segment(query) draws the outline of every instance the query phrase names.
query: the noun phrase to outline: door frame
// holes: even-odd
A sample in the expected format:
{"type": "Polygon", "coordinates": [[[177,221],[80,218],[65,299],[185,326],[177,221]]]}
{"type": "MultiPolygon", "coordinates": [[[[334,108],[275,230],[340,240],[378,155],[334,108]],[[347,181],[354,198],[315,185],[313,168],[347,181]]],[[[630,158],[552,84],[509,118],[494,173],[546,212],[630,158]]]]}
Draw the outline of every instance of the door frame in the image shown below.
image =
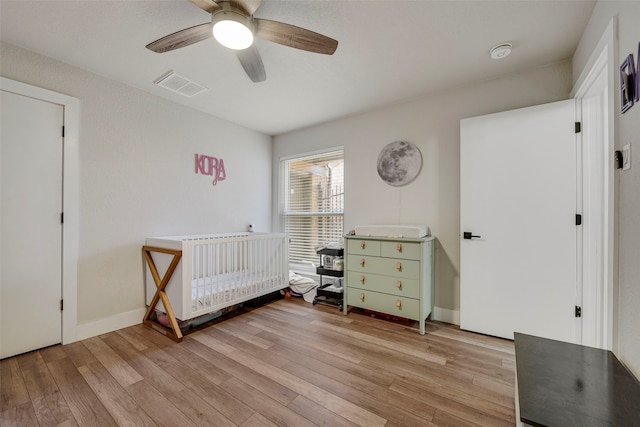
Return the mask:
{"type": "Polygon", "coordinates": [[[79,100],[69,96],[13,80],[0,76],[0,90],[63,106],[63,123],[64,127],[63,150],[63,192],[62,196],[64,219],[62,230],[62,297],[64,301],[64,308],[62,312],[62,344],[73,343],[77,338],[77,272],[79,225],[79,205],[78,201],[79,163],[78,147],[79,139],[79,100]]]}
{"type": "Polygon", "coordinates": [[[582,126],[583,132],[578,134],[579,147],[599,143],[604,153],[602,169],[593,170],[588,163],[578,159],[582,172],[578,179],[580,184],[577,199],[578,211],[582,212],[584,199],[599,200],[604,207],[602,221],[595,227],[589,227],[590,235],[585,235],[585,230],[580,230],[578,240],[578,253],[583,255],[588,252],[585,245],[600,238],[602,242],[602,251],[598,261],[598,266],[585,265],[581,257],[578,261],[578,284],[579,300],[583,313],[596,319],[596,322],[582,322],[580,331],[582,343],[588,345],[611,350],[613,345],[613,338],[617,327],[614,314],[617,310],[616,295],[617,271],[616,267],[617,253],[615,236],[616,232],[616,218],[615,169],[613,163],[615,147],[615,81],[614,64],[617,64],[615,38],[617,23],[614,17],[609,23],[576,82],[570,97],[576,100],[577,121],[583,122],[583,99],[606,72],[606,88],[602,88],[606,99],[606,105],[602,112],[604,141],[598,141],[594,134],[589,132],[590,126],[582,126]],[[590,190],[582,185],[581,180],[586,176],[593,176],[597,172],[597,181],[602,184],[602,194],[595,191],[583,193],[590,190]],[[586,295],[597,295],[597,298],[582,298],[586,295]],[[600,276],[602,280],[596,280],[595,276],[600,276]],[[592,331],[589,325],[596,329],[592,331]]]}

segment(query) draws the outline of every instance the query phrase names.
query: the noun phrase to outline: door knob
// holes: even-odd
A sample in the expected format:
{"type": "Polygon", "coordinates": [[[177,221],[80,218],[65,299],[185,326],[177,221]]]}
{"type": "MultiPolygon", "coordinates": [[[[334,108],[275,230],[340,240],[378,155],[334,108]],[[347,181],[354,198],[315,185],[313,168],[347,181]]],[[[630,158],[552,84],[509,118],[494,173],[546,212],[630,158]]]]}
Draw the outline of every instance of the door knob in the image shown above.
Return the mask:
{"type": "Polygon", "coordinates": [[[463,232],[463,238],[465,239],[469,239],[469,240],[473,238],[480,238],[482,237],[478,235],[474,235],[470,232],[463,232]]]}

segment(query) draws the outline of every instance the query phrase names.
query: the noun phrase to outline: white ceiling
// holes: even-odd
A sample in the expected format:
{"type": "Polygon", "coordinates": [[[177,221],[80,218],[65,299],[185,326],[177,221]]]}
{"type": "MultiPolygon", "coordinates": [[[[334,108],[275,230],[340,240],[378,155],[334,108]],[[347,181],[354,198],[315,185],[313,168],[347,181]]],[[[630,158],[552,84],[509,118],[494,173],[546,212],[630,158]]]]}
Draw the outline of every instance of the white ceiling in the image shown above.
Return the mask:
{"type": "Polygon", "coordinates": [[[524,1],[332,0],[265,0],[254,16],[288,23],[316,31],[340,41],[336,53],[332,56],[311,53],[260,40],[256,42],[268,74],[265,82],[251,83],[234,54],[211,39],[175,51],[159,54],[146,50],[146,44],[172,32],[209,21],[209,15],[186,0],[109,1],[1,1],[0,5],[0,34],[1,40],[59,60],[270,135],[275,135],[341,117],[419,97],[461,84],[483,80],[571,58],[594,7],[595,1],[524,1]],[[192,98],[185,98],[154,85],[153,81],[170,69],[210,89],[192,98]],[[511,42],[515,48],[510,56],[498,61],[489,59],[489,49],[500,42],[511,42]]]}

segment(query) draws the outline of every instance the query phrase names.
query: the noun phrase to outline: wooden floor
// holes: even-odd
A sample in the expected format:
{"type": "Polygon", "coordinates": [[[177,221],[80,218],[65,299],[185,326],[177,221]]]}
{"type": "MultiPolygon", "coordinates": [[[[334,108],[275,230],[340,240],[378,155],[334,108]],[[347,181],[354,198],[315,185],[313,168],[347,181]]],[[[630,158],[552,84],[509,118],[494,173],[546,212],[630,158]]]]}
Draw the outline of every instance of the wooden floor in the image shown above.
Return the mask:
{"type": "Polygon", "coordinates": [[[435,322],[427,322],[427,335],[420,336],[417,328],[353,313],[343,316],[336,307],[308,304],[299,299],[276,301],[252,310],[240,309],[200,331],[187,335],[182,343],[176,343],[149,328],[139,325],[64,346],[56,346],[0,361],[0,422],[2,426],[184,426],[388,426],[514,426],[514,346],[510,341],[464,332],[453,326],[435,322]]]}

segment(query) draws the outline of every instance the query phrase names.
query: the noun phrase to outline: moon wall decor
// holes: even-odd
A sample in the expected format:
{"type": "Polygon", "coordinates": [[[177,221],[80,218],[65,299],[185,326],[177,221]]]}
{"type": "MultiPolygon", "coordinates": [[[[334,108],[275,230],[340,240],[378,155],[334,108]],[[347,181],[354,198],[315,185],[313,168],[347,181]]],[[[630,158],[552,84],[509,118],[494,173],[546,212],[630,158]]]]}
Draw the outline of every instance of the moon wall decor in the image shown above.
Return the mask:
{"type": "Polygon", "coordinates": [[[387,145],[380,151],[377,161],[377,168],[378,174],[383,181],[392,186],[403,186],[408,184],[414,180],[420,173],[422,165],[422,156],[420,150],[412,143],[405,141],[396,141],[387,145]]]}

